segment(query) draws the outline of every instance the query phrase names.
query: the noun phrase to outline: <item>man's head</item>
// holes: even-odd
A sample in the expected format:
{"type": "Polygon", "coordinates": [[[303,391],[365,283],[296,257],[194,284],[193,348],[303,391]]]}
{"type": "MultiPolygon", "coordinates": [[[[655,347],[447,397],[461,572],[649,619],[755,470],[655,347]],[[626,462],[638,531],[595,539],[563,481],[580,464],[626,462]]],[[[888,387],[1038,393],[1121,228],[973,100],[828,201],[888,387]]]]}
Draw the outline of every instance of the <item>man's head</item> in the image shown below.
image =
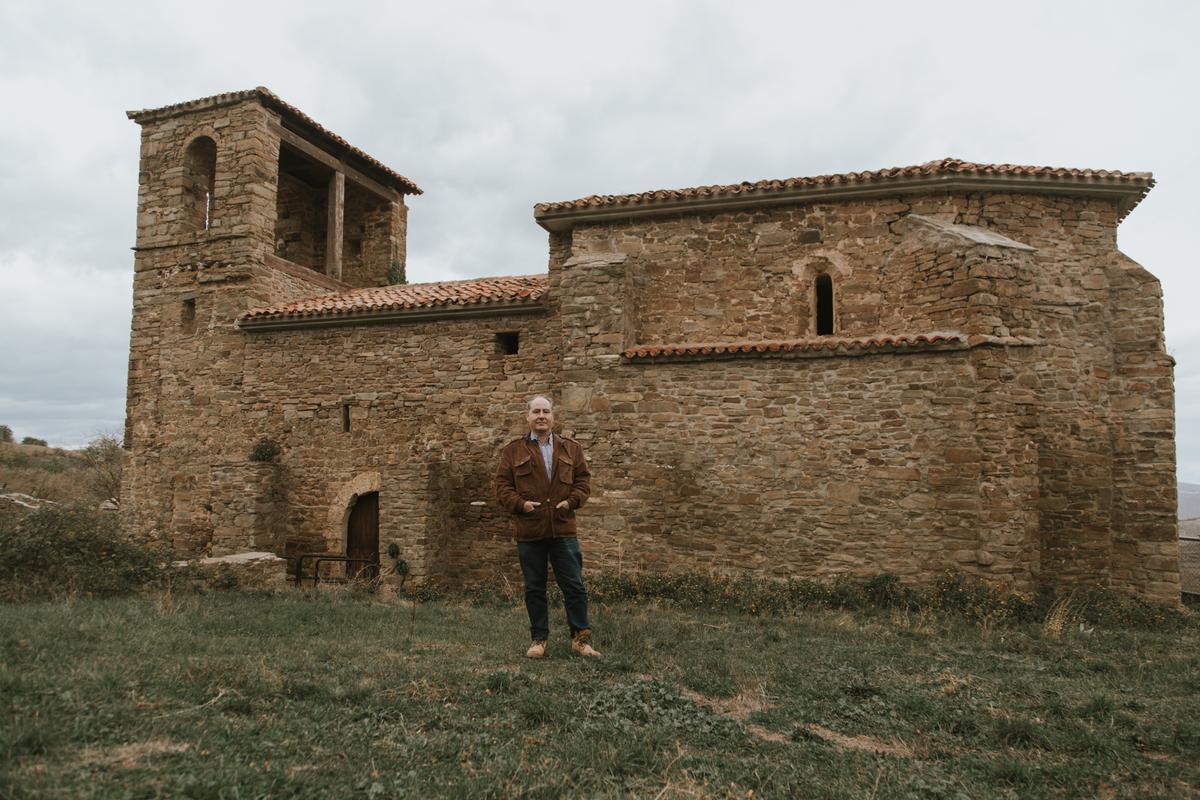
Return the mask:
{"type": "Polygon", "coordinates": [[[554,419],[553,405],[551,400],[538,394],[527,401],[527,412],[526,416],[530,431],[540,438],[543,438],[550,433],[553,427],[554,419]]]}

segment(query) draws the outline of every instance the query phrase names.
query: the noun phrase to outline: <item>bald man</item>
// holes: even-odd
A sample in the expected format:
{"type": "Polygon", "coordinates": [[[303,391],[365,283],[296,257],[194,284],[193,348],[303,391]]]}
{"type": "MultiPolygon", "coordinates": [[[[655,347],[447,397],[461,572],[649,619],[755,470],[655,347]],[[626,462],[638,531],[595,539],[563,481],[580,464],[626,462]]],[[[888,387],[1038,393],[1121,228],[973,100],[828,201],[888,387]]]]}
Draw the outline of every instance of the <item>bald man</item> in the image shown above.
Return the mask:
{"type": "Polygon", "coordinates": [[[601,656],[590,644],[591,630],[588,622],[587,595],[582,576],[582,554],[576,533],[575,513],[586,501],[590,493],[590,473],[580,443],[554,432],[554,408],[550,398],[539,395],[528,400],[526,411],[527,433],[504,446],[493,481],[495,493],[500,506],[511,515],[511,525],[524,578],[525,601],[530,623],[531,644],[525,654],[532,659],[544,658],[549,634],[549,624],[546,592],[548,564],[553,565],[555,578],[562,592],[573,653],[587,657],[601,656]]]}

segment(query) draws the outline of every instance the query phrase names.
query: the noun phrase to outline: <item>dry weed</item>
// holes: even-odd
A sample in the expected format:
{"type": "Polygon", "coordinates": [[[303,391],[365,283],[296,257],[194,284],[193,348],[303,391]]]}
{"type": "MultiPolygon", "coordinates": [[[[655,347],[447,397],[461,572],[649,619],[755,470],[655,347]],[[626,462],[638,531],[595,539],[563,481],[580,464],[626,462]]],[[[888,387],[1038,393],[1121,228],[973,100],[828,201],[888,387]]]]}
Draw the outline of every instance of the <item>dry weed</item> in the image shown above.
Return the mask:
{"type": "Polygon", "coordinates": [[[176,742],[166,739],[154,739],[143,742],[134,743],[108,748],[99,748],[89,747],[80,752],[76,762],[80,765],[95,765],[115,767],[123,769],[132,769],[138,767],[142,759],[150,756],[167,753],[182,753],[191,748],[189,744],[176,742]]]}
{"type": "Polygon", "coordinates": [[[1072,625],[1078,620],[1083,609],[1075,600],[1075,593],[1058,597],[1047,613],[1043,626],[1043,632],[1048,638],[1059,639],[1068,625],[1072,625]]]}

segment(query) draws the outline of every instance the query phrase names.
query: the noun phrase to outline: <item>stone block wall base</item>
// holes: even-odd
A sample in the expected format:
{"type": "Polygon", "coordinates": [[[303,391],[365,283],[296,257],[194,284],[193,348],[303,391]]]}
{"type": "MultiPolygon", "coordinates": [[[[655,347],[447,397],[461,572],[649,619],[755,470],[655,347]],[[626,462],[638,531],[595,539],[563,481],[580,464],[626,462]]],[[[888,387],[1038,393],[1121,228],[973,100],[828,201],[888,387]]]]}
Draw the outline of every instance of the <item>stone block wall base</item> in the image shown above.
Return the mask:
{"type": "Polygon", "coordinates": [[[287,586],[287,560],[268,552],[245,552],[231,555],[204,558],[194,561],[174,561],[174,567],[196,566],[213,585],[223,585],[223,577],[230,576],[236,580],[228,583],[235,584],[237,589],[253,591],[279,591],[287,586]]]}

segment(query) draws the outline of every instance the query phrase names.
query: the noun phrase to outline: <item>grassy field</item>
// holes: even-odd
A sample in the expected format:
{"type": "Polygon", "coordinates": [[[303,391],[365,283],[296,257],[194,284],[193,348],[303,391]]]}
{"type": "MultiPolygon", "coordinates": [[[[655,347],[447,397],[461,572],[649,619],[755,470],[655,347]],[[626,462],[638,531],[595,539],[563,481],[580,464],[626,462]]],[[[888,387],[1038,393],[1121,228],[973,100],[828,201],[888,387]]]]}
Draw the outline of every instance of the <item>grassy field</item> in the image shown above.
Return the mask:
{"type": "Polygon", "coordinates": [[[899,798],[1200,797],[1200,625],[1193,620],[1164,631],[1072,627],[1056,636],[1043,625],[985,627],[902,612],[849,613],[819,610],[782,618],[684,611],[643,604],[593,605],[601,661],[571,658],[560,626],[545,662],[526,662],[524,609],[429,603],[417,607],[350,595],[293,593],[271,598],[217,593],[0,606],[0,795],[7,797],[557,797],[561,796],[899,798]]]}

